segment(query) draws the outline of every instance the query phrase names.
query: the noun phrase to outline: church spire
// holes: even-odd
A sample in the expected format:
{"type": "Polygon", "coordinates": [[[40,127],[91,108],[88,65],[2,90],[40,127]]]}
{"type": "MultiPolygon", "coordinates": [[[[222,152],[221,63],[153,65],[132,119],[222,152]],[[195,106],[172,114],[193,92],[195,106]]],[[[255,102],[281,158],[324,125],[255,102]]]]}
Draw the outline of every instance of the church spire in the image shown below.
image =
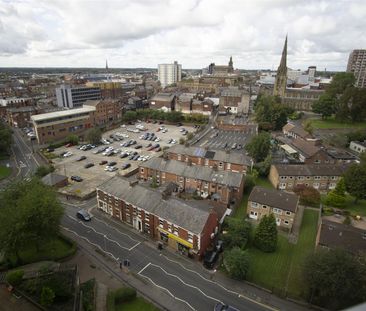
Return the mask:
{"type": "Polygon", "coordinates": [[[286,90],[287,82],[287,34],[286,37],[282,53],[280,64],[277,70],[274,88],[273,93],[274,96],[284,96],[286,90]]]}
{"type": "Polygon", "coordinates": [[[232,56],[230,56],[229,64],[228,65],[229,69],[229,73],[232,73],[234,68],[233,67],[233,63],[232,56]]]}
{"type": "Polygon", "coordinates": [[[106,69],[108,72],[108,63],[106,58],[106,69]]]}

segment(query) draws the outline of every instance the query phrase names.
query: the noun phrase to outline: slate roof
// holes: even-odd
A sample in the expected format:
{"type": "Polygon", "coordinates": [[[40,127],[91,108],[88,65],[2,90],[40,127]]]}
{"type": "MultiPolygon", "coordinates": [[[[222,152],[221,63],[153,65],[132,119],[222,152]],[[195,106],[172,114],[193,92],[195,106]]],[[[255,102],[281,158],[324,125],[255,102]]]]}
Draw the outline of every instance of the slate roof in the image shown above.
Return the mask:
{"type": "Polygon", "coordinates": [[[307,132],[306,132],[302,126],[295,125],[291,123],[287,123],[283,128],[283,132],[287,131],[288,132],[292,132],[298,136],[305,139],[306,138],[311,137],[311,135],[307,132]]]}
{"type": "Polygon", "coordinates": [[[270,206],[276,208],[293,212],[296,212],[297,207],[299,198],[297,195],[278,190],[272,189],[268,189],[258,186],[254,187],[249,196],[248,201],[251,201],[270,206]]]}
{"type": "Polygon", "coordinates": [[[292,140],[291,145],[297,149],[302,154],[307,158],[313,156],[321,150],[322,149],[318,147],[313,144],[306,141],[300,138],[297,138],[292,140]]]}
{"type": "Polygon", "coordinates": [[[159,93],[155,95],[149,100],[152,101],[163,101],[172,102],[174,98],[175,95],[172,93],[159,93]]]}
{"type": "Polygon", "coordinates": [[[227,153],[222,150],[212,150],[214,149],[207,150],[203,148],[195,147],[193,146],[187,147],[183,145],[175,145],[167,150],[167,152],[191,156],[206,158],[233,164],[239,164],[249,166],[251,165],[251,158],[242,153],[237,152],[233,152],[227,153]]]}
{"type": "Polygon", "coordinates": [[[319,241],[319,245],[328,247],[332,249],[337,248],[342,248],[352,253],[357,254],[361,252],[366,253],[366,231],[352,226],[334,222],[327,220],[323,219],[319,229],[320,230],[319,241]]]}
{"type": "Polygon", "coordinates": [[[323,164],[318,165],[302,164],[273,164],[277,171],[280,176],[341,176],[347,168],[349,166],[345,165],[323,164]]]}
{"type": "Polygon", "coordinates": [[[140,167],[144,167],[181,176],[188,178],[196,179],[234,187],[240,187],[241,183],[244,178],[244,174],[227,171],[218,171],[205,166],[190,166],[183,162],[174,160],[166,160],[162,158],[153,158],[139,165],[140,167]]]}
{"type": "Polygon", "coordinates": [[[168,221],[178,226],[197,234],[202,232],[210,213],[211,206],[207,204],[203,205],[194,201],[185,201],[170,197],[164,200],[160,192],[156,190],[138,184],[131,187],[127,179],[115,176],[97,187],[97,191],[100,190],[116,197],[122,200],[168,221]]]}
{"type": "Polygon", "coordinates": [[[53,186],[59,183],[60,182],[64,181],[65,179],[68,180],[68,177],[63,175],[61,175],[54,173],[49,173],[40,180],[46,185],[53,186]]]}

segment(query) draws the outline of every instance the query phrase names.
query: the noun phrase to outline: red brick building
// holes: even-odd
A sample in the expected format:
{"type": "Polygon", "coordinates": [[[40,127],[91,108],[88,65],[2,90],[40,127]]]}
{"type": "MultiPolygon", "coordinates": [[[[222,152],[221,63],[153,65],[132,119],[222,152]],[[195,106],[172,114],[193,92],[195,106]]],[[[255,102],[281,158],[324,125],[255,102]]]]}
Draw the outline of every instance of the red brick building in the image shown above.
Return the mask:
{"type": "Polygon", "coordinates": [[[193,146],[189,147],[182,145],[176,145],[166,150],[166,154],[169,160],[174,160],[189,163],[194,166],[196,165],[200,166],[204,166],[217,169],[219,171],[229,171],[237,173],[242,173],[246,174],[247,170],[251,167],[252,163],[252,159],[244,154],[243,153],[226,151],[220,150],[210,150],[193,146]]]}
{"type": "Polygon", "coordinates": [[[175,110],[175,104],[176,98],[174,94],[172,93],[158,93],[150,99],[150,108],[153,109],[157,109],[165,111],[165,112],[175,110]]]}
{"type": "Polygon", "coordinates": [[[120,177],[116,176],[97,187],[97,196],[98,208],[124,223],[131,226],[138,231],[147,235],[152,239],[164,242],[168,246],[183,253],[192,255],[199,259],[202,256],[211,243],[217,231],[218,223],[218,218],[216,212],[209,206],[198,201],[184,201],[175,198],[166,193],[162,193],[158,191],[120,177]]]}
{"type": "Polygon", "coordinates": [[[159,186],[171,182],[177,184],[180,191],[195,193],[203,198],[210,198],[228,206],[241,201],[244,187],[244,175],[241,173],[236,173],[229,171],[223,171],[203,166],[194,166],[189,163],[173,160],[169,160],[162,158],[153,158],[139,165],[139,178],[145,181],[152,180],[153,176],[159,186]]]}
{"type": "Polygon", "coordinates": [[[8,108],[7,110],[6,119],[7,123],[11,126],[20,128],[27,127],[31,125],[31,116],[37,114],[38,112],[37,108],[33,106],[25,106],[27,107],[12,108],[8,108]]]}

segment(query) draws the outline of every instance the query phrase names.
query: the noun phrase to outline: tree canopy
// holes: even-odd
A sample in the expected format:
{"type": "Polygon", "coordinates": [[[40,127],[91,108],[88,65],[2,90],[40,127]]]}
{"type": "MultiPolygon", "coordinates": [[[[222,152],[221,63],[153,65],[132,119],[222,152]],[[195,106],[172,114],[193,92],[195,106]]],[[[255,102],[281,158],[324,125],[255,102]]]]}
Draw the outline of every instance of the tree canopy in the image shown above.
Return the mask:
{"type": "Polygon", "coordinates": [[[255,110],[256,120],[260,125],[261,129],[266,130],[281,130],[283,126],[287,123],[287,119],[294,111],[294,110],[285,106],[281,104],[279,97],[262,95],[258,99],[255,106],[255,110]]]}
{"type": "Polygon", "coordinates": [[[87,141],[92,144],[98,144],[100,141],[102,137],[102,133],[100,129],[98,128],[93,128],[89,130],[86,137],[87,141]]]}
{"type": "Polygon", "coordinates": [[[274,252],[277,247],[277,227],[275,218],[273,214],[265,215],[261,218],[260,222],[256,228],[254,236],[254,244],[256,247],[264,252],[274,252]]]}
{"type": "Polygon", "coordinates": [[[350,194],[355,197],[355,202],[356,200],[364,198],[364,197],[366,193],[366,165],[362,160],[360,164],[352,164],[347,170],[344,175],[344,179],[346,187],[346,189],[349,193],[350,194]]]}
{"type": "Polygon", "coordinates": [[[330,309],[335,310],[346,308],[366,300],[366,268],[364,260],[351,255],[345,251],[338,249],[339,250],[321,251],[316,253],[309,257],[305,264],[303,271],[304,279],[309,289],[309,299],[311,302],[330,309]]]}
{"type": "Polygon", "coordinates": [[[261,162],[265,160],[269,153],[271,146],[270,138],[270,134],[266,132],[262,132],[255,136],[251,139],[251,140],[245,147],[251,157],[253,157],[256,162],[261,162]]]}
{"type": "Polygon", "coordinates": [[[251,224],[243,219],[232,218],[231,216],[226,219],[226,225],[225,229],[226,233],[221,236],[223,240],[226,248],[231,248],[236,247],[245,248],[249,240],[251,231],[251,224]]]}
{"type": "Polygon", "coordinates": [[[250,263],[249,255],[246,251],[239,248],[240,247],[235,247],[235,248],[228,250],[224,252],[224,265],[230,276],[237,279],[245,279],[249,269],[250,263]]]}
{"type": "Polygon", "coordinates": [[[0,155],[8,155],[10,151],[12,140],[12,134],[11,129],[2,122],[0,122],[0,155]]]}
{"type": "Polygon", "coordinates": [[[43,241],[47,241],[57,235],[59,231],[59,224],[63,213],[63,209],[57,198],[54,189],[45,185],[38,178],[34,178],[29,181],[16,181],[7,186],[0,195],[0,248],[8,255],[15,255],[19,261],[19,252],[25,245],[33,244],[38,249],[43,241]]]}

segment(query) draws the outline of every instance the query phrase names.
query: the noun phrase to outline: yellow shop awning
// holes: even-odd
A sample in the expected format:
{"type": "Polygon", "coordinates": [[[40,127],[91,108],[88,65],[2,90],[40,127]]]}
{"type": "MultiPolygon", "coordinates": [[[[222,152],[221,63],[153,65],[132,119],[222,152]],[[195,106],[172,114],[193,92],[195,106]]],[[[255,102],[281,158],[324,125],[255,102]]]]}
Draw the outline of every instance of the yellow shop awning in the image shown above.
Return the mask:
{"type": "Polygon", "coordinates": [[[189,248],[193,248],[193,244],[188,242],[185,240],[165,230],[159,227],[158,226],[158,230],[161,232],[165,233],[168,237],[172,239],[189,248]]]}

